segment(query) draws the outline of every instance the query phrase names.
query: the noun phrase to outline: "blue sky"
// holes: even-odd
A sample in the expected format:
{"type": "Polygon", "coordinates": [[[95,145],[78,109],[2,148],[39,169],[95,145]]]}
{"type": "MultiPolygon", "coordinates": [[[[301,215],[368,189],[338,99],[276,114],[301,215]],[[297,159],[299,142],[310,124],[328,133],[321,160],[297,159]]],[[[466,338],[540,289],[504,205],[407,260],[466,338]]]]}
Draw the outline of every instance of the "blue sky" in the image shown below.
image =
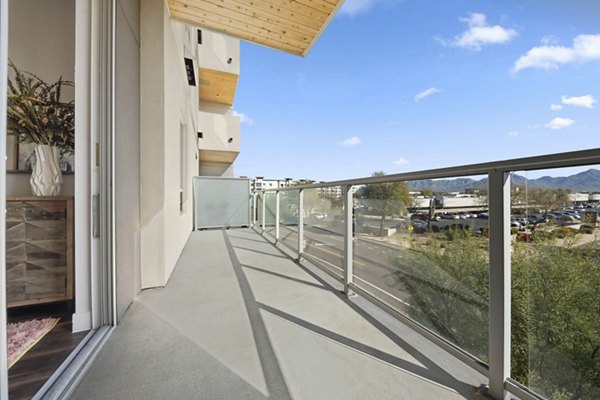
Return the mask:
{"type": "Polygon", "coordinates": [[[241,71],[234,108],[243,115],[241,149],[235,165],[235,175],[332,180],[368,176],[375,170],[395,173],[600,147],[600,1],[527,0],[513,1],[347,0],[342,10],[332,21],[308,56],[303,58],[243,42],[241,46],[241,71]]]}

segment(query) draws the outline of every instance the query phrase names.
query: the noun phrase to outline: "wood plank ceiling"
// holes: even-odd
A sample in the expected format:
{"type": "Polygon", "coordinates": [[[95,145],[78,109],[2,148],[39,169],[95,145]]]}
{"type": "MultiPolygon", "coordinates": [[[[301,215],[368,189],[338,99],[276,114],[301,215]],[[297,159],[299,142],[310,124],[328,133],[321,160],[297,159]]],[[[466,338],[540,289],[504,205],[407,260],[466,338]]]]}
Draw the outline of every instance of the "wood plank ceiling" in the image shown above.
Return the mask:
{"type": "Polygon", "coordinates": [[[238,80],[238,75],[204,68],[199,68],[199,100],[202,102],[211,102],[229,105],[233,105],[236,88],[238,80]]]}
{"type": "Polygon", "coordinates": [[[234,36],[252,42],[301,56],[305,57],[342,4],[344,0],[167,0],[171,17],[184,22],[234,36]]]}

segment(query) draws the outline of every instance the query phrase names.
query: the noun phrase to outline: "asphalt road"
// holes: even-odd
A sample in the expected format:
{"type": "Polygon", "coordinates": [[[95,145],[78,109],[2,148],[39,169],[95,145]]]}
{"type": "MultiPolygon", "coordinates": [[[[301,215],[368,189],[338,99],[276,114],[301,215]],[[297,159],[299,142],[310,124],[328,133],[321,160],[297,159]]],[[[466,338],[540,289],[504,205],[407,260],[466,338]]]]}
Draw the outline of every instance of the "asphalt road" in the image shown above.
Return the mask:
{"type": "MultiPolygon", "coordinates": [[[[353,253],[354,275],[399,299],[401,304],[405,306],[409,299],[409,295],[393,275],[399,269],[390,263],[393,257],[402,257],[402,249],[391,245],[378,243],[359,236],[354,242],[353,253]]],[[[344,236],[316,227],[307,225],[304,229],[305,245],[305,252],[309,255],[317,258],[338,268],[328,267],[341,276],[342,272],[344,244],[344,236]]],[[[281,240],[293,248],[297,248],[297,227],[283,227],[281,233],[281,240]]],[[[371,288],[369,291],[375,294],[381,294],[376,290],[371,288]]]]}

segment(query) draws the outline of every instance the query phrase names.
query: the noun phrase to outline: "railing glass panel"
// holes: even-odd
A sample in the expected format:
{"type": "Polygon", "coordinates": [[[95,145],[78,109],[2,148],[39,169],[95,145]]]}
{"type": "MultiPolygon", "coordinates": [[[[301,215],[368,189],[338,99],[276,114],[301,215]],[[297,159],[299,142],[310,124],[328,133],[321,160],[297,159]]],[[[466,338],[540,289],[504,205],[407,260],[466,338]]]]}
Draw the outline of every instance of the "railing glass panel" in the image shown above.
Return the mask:
{"type": "Polygon", "coordinates": [[[304,239],[305,247],[304,252],[318,260],[320,264],[341,277],[342,273],[344,241],[343,201],[340,187],[329,187],[304,190],[304,239]]]}
{"type": "Polygon", "coordinates": [[[298,252],[298,229],[299,211],[298,207],[299,201],[299,190],[294,190],[292,191],[284,191],[280,192],[280,236],[279,240],[284,244],[294,250],[298,252]]]}
{"type": "Polygon", "coordinates": [[[576,174],[569,170],[553,170],[519,172],[511,176],[512,273],[511,377],[549,399],[578,399],[585,400],[600,399],[600,176],[599,165],[593,170],[576,174]]]}
{"type": "Polygon", "coordinates": [[[270,236],[275,237],[275,229],[276,197],[276,192],[264,192],[265,210],[265,232],[269,234],[270,236]]]}
{"type": "Polygon", "coordinates": [[[488,346],[488,256],[487,181],[480,176],[461,180],[423,181],[379,183],[359,186],[354,194],[355,236],[353,242],[353,259],[354,282],[358,287],[379,299],[480,359],[487,362],[488,346]]]}

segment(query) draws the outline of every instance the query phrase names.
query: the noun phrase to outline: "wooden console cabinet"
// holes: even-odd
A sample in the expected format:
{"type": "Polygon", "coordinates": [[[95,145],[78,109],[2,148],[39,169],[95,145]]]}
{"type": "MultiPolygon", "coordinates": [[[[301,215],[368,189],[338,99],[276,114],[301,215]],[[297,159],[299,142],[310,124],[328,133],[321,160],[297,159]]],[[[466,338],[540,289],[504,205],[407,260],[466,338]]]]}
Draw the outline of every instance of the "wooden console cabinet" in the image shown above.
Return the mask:
{"type": "Polygon", "coordinates": [[[73,220],[73,197],[55,197],[7,196],[6,233],[6,286],[7,306],[12,307],[73,299],[74,253],[73,220]]]}

